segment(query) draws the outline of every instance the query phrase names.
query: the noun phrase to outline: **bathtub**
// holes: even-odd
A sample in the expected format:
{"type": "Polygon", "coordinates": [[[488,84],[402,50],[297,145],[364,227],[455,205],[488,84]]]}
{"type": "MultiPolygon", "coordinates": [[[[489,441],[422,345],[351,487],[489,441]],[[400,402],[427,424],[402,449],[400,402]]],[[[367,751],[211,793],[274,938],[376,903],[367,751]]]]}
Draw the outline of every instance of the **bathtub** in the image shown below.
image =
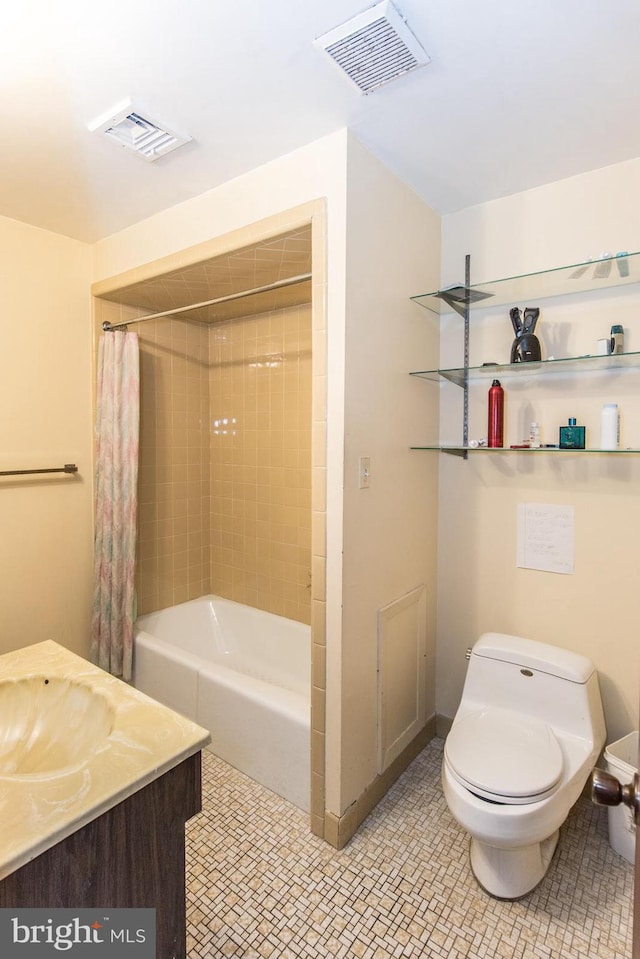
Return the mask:
{"type": "Polygon", "coordinates": [[[134,630],[134,686],[209,730],[212,738],[211,751],[242,772],[308,812],[310,804],[310,628],[305,625],[216,596],[210,595],[137,618],[134,630]]]}

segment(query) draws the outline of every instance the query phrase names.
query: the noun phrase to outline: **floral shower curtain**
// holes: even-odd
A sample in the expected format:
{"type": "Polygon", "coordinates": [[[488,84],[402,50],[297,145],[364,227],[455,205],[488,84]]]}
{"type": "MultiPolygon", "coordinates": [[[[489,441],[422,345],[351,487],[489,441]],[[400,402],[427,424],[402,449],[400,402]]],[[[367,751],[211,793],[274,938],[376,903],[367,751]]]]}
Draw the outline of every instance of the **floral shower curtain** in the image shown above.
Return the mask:
{"type": "Polygon", "coordinates": [[[98,666],[125,680],[131,680],[133,625],[135,614],[135,562],[137,515],[137,489],[139,430],[139,348],[137,334],[115,331],[105,333],[99,342],[98,364],[96,435],[96,504],[94,562],[94,595],[91,634],[91,659],[98,666]]]}

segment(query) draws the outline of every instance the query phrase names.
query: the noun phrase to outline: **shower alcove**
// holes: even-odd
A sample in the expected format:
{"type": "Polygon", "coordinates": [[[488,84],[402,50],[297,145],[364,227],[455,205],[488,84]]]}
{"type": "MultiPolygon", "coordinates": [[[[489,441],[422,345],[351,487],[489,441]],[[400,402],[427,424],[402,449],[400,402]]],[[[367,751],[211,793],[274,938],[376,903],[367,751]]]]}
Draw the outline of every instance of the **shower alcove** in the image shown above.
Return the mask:
{"type": "MultiPolygon", "coordinates": [[[[277,218],[278,223],[261,223],[94,285],[95,336],[100,336],[103,324],[130,324],[140,341],[141,383],[138,539],[136,586],[140,615],[211,593],[312,625],[312,769],[324,769],[323,750],[324,708],[324,649],[315,639],[324,635],[324,582],[311,582],[311,570],[318,560],[324,565],[325,494],[312,488],[312,478],[324,472],[324,391],[314,387],[324,370],[324,297],[311,297],[319,281],[312,265],[314,223],[277,218]],[[182,311],[137,323],[143,316],[177,310],[182,311]],[[191,307],[210,300],[219,300],[214,305],[191,307]]],[[[324,776],[312,775],[311,829],[320,836],[324,830],[324,776]]]]}

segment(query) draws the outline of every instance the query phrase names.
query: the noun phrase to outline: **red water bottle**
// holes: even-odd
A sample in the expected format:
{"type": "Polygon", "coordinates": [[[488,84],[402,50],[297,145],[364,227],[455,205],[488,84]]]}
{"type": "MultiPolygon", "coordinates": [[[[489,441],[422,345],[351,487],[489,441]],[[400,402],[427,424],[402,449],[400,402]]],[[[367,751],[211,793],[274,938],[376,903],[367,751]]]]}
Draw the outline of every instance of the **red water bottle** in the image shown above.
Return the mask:
{"type": "Polygon", "coordinates": [[[504,444],[504,391],[498,379],[494,379],[488,394],[488,448],[501,448],[504,444]]]}

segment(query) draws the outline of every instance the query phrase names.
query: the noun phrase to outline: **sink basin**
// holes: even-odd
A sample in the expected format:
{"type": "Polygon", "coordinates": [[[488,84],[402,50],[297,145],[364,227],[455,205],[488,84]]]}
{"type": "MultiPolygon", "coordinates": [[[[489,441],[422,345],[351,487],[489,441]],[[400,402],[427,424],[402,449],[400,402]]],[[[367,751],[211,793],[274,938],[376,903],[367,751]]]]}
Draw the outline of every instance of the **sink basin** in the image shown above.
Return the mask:
{"type": "Polygon", "coordinates": [[[109,735],[113,727],[114,710],[105,697],[82,683],[57,677],[32,676],[25,678],[0,682],[0,777],[20,777],[61,774],[81,765],[109,735]]]}

